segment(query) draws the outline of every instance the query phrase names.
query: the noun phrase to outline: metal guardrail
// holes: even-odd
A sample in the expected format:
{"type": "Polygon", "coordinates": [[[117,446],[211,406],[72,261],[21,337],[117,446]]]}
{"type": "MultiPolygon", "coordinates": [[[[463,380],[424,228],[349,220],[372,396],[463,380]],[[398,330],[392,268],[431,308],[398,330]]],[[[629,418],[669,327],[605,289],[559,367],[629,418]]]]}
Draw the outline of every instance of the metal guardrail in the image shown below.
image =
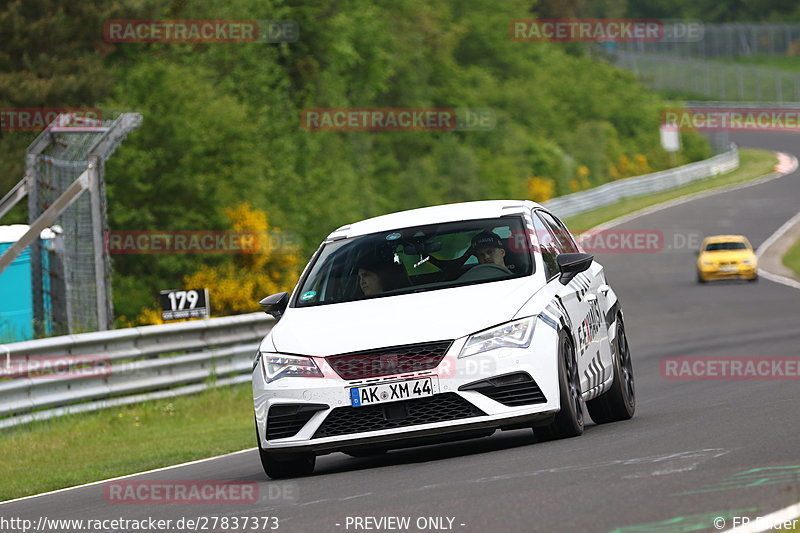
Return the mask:
{"type": "Polygon", "coordinates": [[[270,329],[274,321],[263,313],[258,313],[156,326],[148,326],[57,337],[0,345],[0,367],[7,378],[0,383],[0,428],[85,411],[196,392],[212,386],[226,385],[249,381],[255,352],[261,339],[270,329]],[[87,361],[96,368],[87,372],[68,368],[67,361],[87,361]],[[44,366],[58,366],[55,372],[39,375],[34,370],[44,366]],[[17,376],[13,375],[16,369],[23,369],[17,376]]]}
{"type": "Polygon", "coordinates": [[[739,158],[737,146],[733,145],[729,151],[706,160],[697,162],[667,170],[636,177],[627,178],[604,184],[592,189],[555,198],[542,204],[562,219],[601,207],[612,204],[624,199],[673,189],[695,181],[708,178],[738,168],[739,158]]]}
{"type": "MultiPolygon", "coordinates": [[[[0,369],[7,369],[0,376],[0,428],[81,412],[198,392],[209,387],[249,382],[256,349],[260,340],[272,327],[275,321],[262,312],[173,324],[131,328],[64,336],[0,345],[0,369]],[[57,372],[40,376],[30,372],[31,365],[43,362],[82,358],[103,362],[100,372],[57,372]],[[27,369],[15,375],[8,370],[21,366],[27,369]]],[[[733,146],[730,151],[707,160],[665,171],[618,181],[548,201],[544,205],[560,216],[567,217],[615,202],[621,199],[670,189],[738,167],[738,150],[733,146]]]]}

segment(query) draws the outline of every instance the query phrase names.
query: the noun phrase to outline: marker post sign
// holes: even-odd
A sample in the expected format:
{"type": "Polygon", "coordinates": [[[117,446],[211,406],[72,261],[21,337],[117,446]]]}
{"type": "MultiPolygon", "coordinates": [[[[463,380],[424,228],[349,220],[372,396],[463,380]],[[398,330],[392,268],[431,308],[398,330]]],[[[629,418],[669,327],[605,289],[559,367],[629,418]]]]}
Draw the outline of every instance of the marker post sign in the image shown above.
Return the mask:
{"type": "Polygon", "coordinates": [[[676,153],[681,149],[680,136],[677,126],[670,124],[660,124],[660,140],[663,149],[669,153],[670,163],[674,167],[677,163],[676,153]]]}
{"type": "Polygon", "coordinates": [[[162,310],[162,320],[175,320],[193,318],[210,318],[210,302],[207,288],[202,289],[180,290],[166,290],[160,292],[159,300],[162,310]]]}

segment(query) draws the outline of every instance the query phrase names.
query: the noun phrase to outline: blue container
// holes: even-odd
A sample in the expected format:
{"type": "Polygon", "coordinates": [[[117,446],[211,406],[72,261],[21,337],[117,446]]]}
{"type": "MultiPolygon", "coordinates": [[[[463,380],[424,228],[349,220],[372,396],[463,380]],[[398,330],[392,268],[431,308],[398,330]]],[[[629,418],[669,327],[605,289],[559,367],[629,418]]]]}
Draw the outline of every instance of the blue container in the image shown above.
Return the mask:
{"type": "MultiPolygon", "coordinates": [[[[33,321],[34,317],[31,279],[30,248],[26,248],[0,275],[0,343],[28,340],[33,338],[33,321]]],[[[11,247],[13,243],[0,243],[0,255],[11,247]]]]}
{"type": "MultiPolygon", "coordinates": [[[[0,344],[34,339],[34,315],[30,248],[26,248],[0,275],[0,344]]],[[[44,314],[44,324],[41,325],[44,335],[51,335],[53,330],[51,311],[50,278],[49,266],[53,247],[53,231],[46,230],[41,233],[45,238],[41,239],[42,247],[42,279],[44,314]]],[[[0,226],[0,256],[28,231],[29,225],[19,225],[0,226]]]]}

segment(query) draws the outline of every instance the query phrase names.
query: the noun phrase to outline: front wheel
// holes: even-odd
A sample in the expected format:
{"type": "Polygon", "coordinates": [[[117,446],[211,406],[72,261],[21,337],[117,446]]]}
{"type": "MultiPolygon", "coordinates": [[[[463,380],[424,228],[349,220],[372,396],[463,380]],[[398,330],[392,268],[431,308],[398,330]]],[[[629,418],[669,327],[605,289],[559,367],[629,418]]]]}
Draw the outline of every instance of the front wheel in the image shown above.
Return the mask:
{"type": "Polygon", "coordinates": [[[289,478],[309,475],[314,471],[316,456],[312,453],[296,453],[276,454],[268,452],[262,448],[258,430],[256,431],[259,453],[263,469],[267,476],[273,479],[289,478]]]}
{"type": "Polygon", "coordinates": [[[562,330],[559,334],[559,351],[558,355],[559,369],[560,399],[561,409],[555,416],[552,422],[545,426],[534,426],[534,433],[538,441],[543,441],[580,436],[584,430],[583,407],[584,402],[581,397],[580,381],[574,349],[567,333],[562,330]]]}
{"type": "Polygon", "coordinates": [[[635,392],[634,381],[630,351],[621,317],[617,315],[617,333],[615,341],[615,351],[613,371],[613,382],[611,388],[596,399],[587,402],[587,408],[593,421],[598,424],[626,420],[633,417],[635,410],[635,392]]]}

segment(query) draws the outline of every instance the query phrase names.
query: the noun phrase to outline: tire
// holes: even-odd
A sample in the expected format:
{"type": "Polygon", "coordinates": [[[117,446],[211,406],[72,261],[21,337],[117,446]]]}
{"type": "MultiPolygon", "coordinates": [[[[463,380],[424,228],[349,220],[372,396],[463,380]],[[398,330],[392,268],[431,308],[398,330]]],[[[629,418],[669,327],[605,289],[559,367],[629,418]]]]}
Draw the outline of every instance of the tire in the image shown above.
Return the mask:
{"type": "Polygon", "coordinates": [[[273,454],[266,451],[262,448],[258,430],[256,432],[259,453],[263,469],[267,476],[274,479],[297,477],[310,475],[314,471],[316,456],[312,453],[299,453],[273,454]]]}
{"type": "Polygon", "coordinates": [[[613,383],[609,390],[597,398],[586,403],[589,414],[593,421],[597,424],[626,420],[633,417],[635,410],[635,386],[630,351],[621,317],[617,315],[617,335],[615,341],[613,373],[613,383]]]}
{"type": "Polygon", "coordinates": [[[534,426],[534,433],[538,441],[545,441],[578,436],[584,432],[583,403],[581,396],[580,380],[577,368],[577,361],[572,343],[565,331],[560,331],[559,336],[559,349],[558,356],[559,368],[560,410],[549,424],[542,426],[534,426]]]}
{"type": "Polygon", "coordinates": [[[700,285],[701,284],[707,283],[707,279],[706,281],[698,271],[697,276],[697,281],[700,285]]]}
{"type": "Polygon", "coordinates": [[[750,279],[747,280],[752,283],[759,281],[758,280],[758,275],[757,275],[750,279]]]}

